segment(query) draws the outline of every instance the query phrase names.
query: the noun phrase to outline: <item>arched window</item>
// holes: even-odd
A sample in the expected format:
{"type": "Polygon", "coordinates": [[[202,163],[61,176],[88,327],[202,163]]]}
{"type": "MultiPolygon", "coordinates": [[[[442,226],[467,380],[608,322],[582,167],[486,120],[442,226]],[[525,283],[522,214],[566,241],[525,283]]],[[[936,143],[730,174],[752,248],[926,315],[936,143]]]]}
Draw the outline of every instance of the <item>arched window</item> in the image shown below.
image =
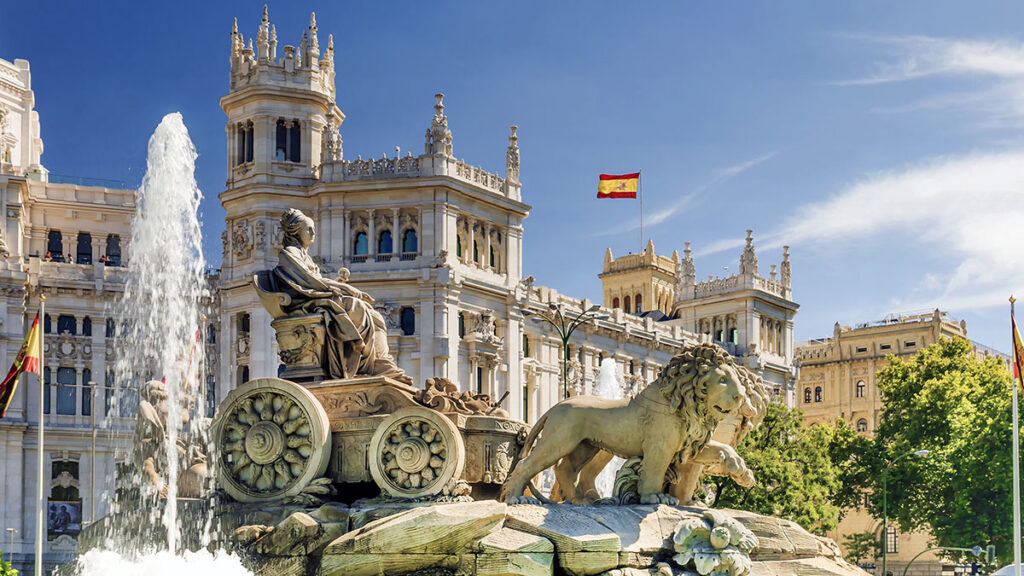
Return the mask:
{"type": "Polygon", "coordinates": [[[456,240],[456,255],[458,258],[462,258],[463,253],[462,242],[462,237],[457,235],[456,240]]]}
{"type": "Polygon", "coordinates": [[[642,305],[642,295],[637,293],[634,299],[635,311],[636,314],[640,314],[643,312],[642,305]]]}
{"type": "Polygon", "coordinates": [[[60,367],[57,371],[57,414],[66,415],[75,415],[76,411],[76,373],[74,368],[66,367],[60,367]]]}
{"type": "Polygon", "coordinates": [[[460,338],[464,338],[466,333],[465,326],[465,314],[461,311],[458,315],[458,335],[460,338]]]}
{"type": "Polygon", "coordinates": [[[354,240],[353,251],[354,255],[359,256],[368,255],[368,236],[366,232],[359,231],[356,235],[354,240]]]}
{"type": "Polygon", "coordinates": [[[855,394],[857,398],[861,398],[865,397],[865,391],[866,387],[865,382],[861,380],[856,383],[856,387],[855,394]]]}
{"type": "Polygon", "coordinates": [[[91,235],[86,232],[79,232],[77,239],[77,246],[75,262],[79,264],[92,264],[92,242],[91,235]]]}
{"type": "Polygon", "coordinates": [[[738,329],[736,328],[732,328],[729,332],[729,341],[733,343],[734,344],[738,345],[738,329]]]}
{"type": "Polygon", "coordinates": [[[416,231],[409,228],[408,230],[404,231],[402,237],[402,251],[405,253],[416,253],[418,250],[418,241],[416,231]]]}
{"type": "Polygon", "coordinates": [[[632,309],[631,306],[631,297],[629,296],[625,296],[624,299],[624,308],[625,312],[630,313],[632,309]]]}
{"type": "Polygon", "coordinates": [[[415,310],[411,307],[406,307],[401,310],[400,323],[403,334],[408,336],[415,334],[415,310]]]}
{"type": "Polygon", "coordinates": [[[92,334],[91,318],[87,316],[83,318],[82,329],[82,336],[91,336],[92,334]]]}
{"type": "Polygon", "coordinates": [[[620,300],[618,297],[614,297],[612,303],[612,309],[616,309],[620,307],[620,300]]]}
{"type": "Polygon", "coordinates": [[[115,321],[111,318],[107,318],[105,324],[105,337],[109,338],[113,338],[115,335],[115,321]]]}
{"type": "Polygon", "coordinates": [[[74,316],[68,315],[59,315],[57,322],[57,334],[66,334],[76,335],[76,320],[74,316]]]}
{"type": "Polygon", "coordinates": [[[523,353],[524,357],[529,358],[531,353],[529,336],[524,333],[522,339],[522,343],[523,353]]]}
{"type": "Polygon", "coordinates": [[[867,420],[862,418],[857,421],[856,428],[857,432],[864,433],[868,432],[868,424],[867,420]]]}
{"type": "Polygon", "coordinates": [[[815,388],[814,398],[815,396],[815,402],[822,402],[822,388],[823,387],[819,386],[815,388]]]}
{"type": "Polygon", "coordinates": [[[384,230],[378,235],[377,254],[391,254],[393,245],[391,230],[384,230]]]}
{"type": "Polygon", "coordinates": [[[117,235],[111,235],[107,237],[106,246],[107,265],[117,266],[121,266],[121,250],[120,237],[117,235]]]}
{"type": "Polygon", "coordinates": [[[811,401],[812,395],[811,388],[807,387],[804,391],[804,402],[806,403],[810,403],[811,401]]]}
{"type": "Polygon", "coordinates": [[[48,234],[47,251],[53,261],[63,261],[63,250],[62,235],[59,230],[50,230],[48,234]]]}

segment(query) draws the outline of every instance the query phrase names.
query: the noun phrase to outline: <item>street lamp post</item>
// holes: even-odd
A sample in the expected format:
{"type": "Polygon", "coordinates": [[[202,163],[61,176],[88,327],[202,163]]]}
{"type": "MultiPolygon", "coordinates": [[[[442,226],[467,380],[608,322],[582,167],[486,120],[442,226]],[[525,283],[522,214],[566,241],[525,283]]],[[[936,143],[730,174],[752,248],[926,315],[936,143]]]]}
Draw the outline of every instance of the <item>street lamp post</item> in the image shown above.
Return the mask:
{"type": "Polygon", "coordinates": [[[887,484],[889,472],[893,465],[900,460],[911,455],[918,456],[924,456],[929,454],[930,450],[920,450],[912,452],[906,453],[892,460],[887,462],[885,470],[883,474],[883,520],[882,543],[883,555],[882,576],[888,576],[887,567],[887,540],[888,536],[887,513],[887,484]]]}
{"type": "Polygon", "coordinates": [[[558,334],[562,341],[563,360],[562,365],[563,389],[564,398],[569,398],[568,381],[568,365],[569,341],[575,329],[582,325],[595,320],[608,319],[608,315],[596,314],[600,309],[600,305],[594,305],[574,316],[565,314],[559,305],[550,302],[547,310],[537,313],[525,309],[521,312],[526,316],[530,316],[534,322],[545,322],[553,327],[558,334]]]}
{"type": "Polygon", "coordinates": [[[8,562],[13,564],[13,539],[15,534],[17,534],[18,530],[11,528],[6,528],[6,530],[9,534],[9,558],[8,562]]]}

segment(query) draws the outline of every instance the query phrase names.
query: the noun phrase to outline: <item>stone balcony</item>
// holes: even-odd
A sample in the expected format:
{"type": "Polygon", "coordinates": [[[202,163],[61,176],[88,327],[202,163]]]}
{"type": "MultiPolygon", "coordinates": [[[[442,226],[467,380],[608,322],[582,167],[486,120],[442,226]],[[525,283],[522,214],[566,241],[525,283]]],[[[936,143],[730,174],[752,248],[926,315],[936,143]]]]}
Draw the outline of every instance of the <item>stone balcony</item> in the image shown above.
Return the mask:
{"type": "Polygon", "coordinates": [[[112,283],[117,284],[124,284],[128,270],[123,266],[106,266],[102,263],[80,264],[57,262],[47,262],[36,256],[28,257],[28,262],[26,267],[29,274],[47,282],[59,283],[70,282],[93,282],[100,281],[106,284],[112,283]]]}

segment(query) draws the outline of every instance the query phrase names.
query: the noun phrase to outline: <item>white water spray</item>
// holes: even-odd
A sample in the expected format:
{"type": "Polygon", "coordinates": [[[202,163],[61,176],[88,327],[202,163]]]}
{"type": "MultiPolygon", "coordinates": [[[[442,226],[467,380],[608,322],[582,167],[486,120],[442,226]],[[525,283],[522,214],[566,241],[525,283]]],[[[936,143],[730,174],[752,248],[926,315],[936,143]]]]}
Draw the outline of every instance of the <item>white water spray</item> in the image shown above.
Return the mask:
{"type": "MultiPolygon", "coordinates": [[[[592,391],[595,396],[608,399],[620,399],[623,395],[623,387],[617,373],[617,366],[613,358],[604,358],[601,363],[597,383],[592,391]]],[[[616,456],[605,467],[598,476],[595,482],[596,487],[601,496],[606,498],[611,496],[616,474],[625,460],[616,456]]]]}
{"type": "MultiPolygon", "coordinates": [[[[198,575],[239,576],[248,574],[236,556],[179,550],[182,526],[178,518],[179,449],[189,450],[181,439],[203,437],[198,429],[197,407],[201,406],[199,368],[205,361],[200,329],[203,300],[208,296],[197,213],[202,195],[193,176],[197,154],[179,113],[165,115],[148,142],[147,171],[138,192],[129,247],[125,291],[114,313],[121,345],[115,364],[116,381],[125,386],[116,402],[124,407],[123,416],[133,415],[138,407],[139,386],[147,380],[164,380],[166,393],[166,424],[161,475],[167,479],[162,486],[154,486],[152,478],[140,470],[131,481],[154,512],[152,520],[166,528],[166,549],[154,551],[144,528],[129,526],[121,528],[104,549],[95,548],[78,558],[77,572],[84,576],[157,576],[186,573],[198,575]],[[162,509],[162,517],[156,518],[156,511],[162,509]]],[[[209,542],[208,533],[198,539],[203,546],[209,542]]]]}

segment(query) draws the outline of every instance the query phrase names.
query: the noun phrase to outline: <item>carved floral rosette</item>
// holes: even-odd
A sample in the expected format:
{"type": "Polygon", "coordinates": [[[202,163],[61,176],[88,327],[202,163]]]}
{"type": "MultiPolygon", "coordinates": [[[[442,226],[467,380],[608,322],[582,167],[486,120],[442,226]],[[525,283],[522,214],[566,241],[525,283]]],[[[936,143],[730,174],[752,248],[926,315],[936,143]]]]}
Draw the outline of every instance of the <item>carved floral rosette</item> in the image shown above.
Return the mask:
{"type": "Polygon", "coordinates": [[[456,482],[461,478],[465,462],[465,448],[461,433],[452,421],[436,411],[421,407],[409,407],[397,411],[382,422],[372,436],[369,449],[371,475],[382,491],[393,497],[410,499],[440,495],[452,490],[456,482]]]}
{"type": "Polygon", "coordinates": [[[329,419],[316,398],[304,388],[288,381],[275,378],[261,378],[244,383],[230,393],[220,407],[214,421],[211,438],[218,460],[216,468],[218,485],[236,500],[243,502],[259,502],[276,500],[298,495],[314,479],[324,475],[329,460],[331,439],[329,419]]]}

